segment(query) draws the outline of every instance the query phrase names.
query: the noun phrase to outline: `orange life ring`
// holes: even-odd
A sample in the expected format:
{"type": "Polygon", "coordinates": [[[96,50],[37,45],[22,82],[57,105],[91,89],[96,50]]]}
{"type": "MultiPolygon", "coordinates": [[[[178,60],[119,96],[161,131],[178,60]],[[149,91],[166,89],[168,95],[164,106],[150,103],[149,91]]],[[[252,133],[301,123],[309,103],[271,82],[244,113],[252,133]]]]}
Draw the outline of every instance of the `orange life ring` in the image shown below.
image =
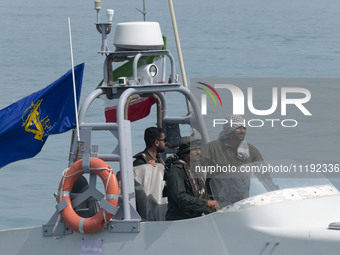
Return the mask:
{"type": "MultiPolygon", "coordinates": [[[[93,233],[103,228],[107,219],[111,219],[112,215],[101,208],[97,213],[97,214],[89,218],[82,218],[73,209],[71,202],[70,194],[73,186],[78,177],[85,173],[82,171],[82,158],[73,164],[64,175],[60,183],[58,201],[59,203],[65,199],[68,205],[61,212],[62,218],[68,227],[74,231],[81,233],[93,233]]],[[[100,177],[104,184],[106,192],[106,199],[111,205],[116,206],[118,205],[118,199],[119,191],[117,178],[108,164],[102,160],[97,158],[92,158],[90,162],[90,171],[100,177]]]]}

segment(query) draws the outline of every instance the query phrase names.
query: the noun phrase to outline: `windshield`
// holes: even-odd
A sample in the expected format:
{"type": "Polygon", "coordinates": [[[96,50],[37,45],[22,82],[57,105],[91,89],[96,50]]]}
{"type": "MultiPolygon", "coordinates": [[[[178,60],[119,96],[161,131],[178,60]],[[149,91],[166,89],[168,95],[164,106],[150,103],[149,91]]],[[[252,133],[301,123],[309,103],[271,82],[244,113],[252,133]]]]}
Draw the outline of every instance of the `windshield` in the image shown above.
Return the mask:
{"type": "Polygon", "coordinates": [[[206,176],[214,199],[218,201],[221,207],[226,206],[247,198],[261,194],[277,190],[325,185],[333,185],[325,177],[320,174],[314,173],[300,173],[289,171],[285,171],[284,166],[292,166],[297,165],[291,161],[263,161],[245,165],[244,165],[218,173],[212,176],[206,176]]]}

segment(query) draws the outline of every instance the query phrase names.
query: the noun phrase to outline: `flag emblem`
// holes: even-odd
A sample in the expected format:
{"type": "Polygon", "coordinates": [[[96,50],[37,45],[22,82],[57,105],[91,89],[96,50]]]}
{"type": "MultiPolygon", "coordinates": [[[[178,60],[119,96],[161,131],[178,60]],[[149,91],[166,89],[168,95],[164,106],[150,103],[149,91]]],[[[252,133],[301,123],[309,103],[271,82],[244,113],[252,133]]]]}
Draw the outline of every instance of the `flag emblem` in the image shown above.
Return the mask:
{"type": "Polygon", "coordinates": [[[29,110],[29,114],[23,122],[22,126],[24,126],[26,132],[30,132],[36,135],[33,137],[38,140],[43,141],[43,138],[45,131],[51,127],[50,122],[50,120],[47,115],[43,118],[40,117],[41,113],[40,106],[43,100],[44,99],[39,99],[35,105],[32,101],[30,106],[25,110],[25,114],[23,115],[23,119],[25,115],[29,110]]]}

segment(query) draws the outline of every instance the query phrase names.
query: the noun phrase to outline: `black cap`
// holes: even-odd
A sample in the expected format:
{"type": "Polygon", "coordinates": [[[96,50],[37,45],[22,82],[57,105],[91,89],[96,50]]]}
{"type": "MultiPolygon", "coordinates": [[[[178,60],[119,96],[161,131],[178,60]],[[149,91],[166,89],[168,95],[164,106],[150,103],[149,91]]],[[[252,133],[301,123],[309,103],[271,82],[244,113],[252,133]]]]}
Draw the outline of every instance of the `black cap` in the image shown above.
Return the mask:
{"type": "Polygon", "coordinates": [[[177,153],[179,157],[184,157],[188,152],[189,154],[190,150],[199,149],[201,148],[201,140],[196,138],[193,136],[185,136],[187,137],[182,137],[179,147],[178,153],[177,153]]]}

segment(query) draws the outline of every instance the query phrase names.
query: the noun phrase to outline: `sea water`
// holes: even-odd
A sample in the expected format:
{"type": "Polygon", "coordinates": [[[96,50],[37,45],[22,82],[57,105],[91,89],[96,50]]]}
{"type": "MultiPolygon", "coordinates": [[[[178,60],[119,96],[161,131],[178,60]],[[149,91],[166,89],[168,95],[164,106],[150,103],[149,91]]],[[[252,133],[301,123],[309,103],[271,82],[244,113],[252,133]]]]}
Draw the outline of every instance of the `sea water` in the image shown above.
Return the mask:
{"type": "MultiPolygon", "coordinates": [[[[324,78],[340,76],[340,2],[336,0],[292,0],[284,1],[262,0],[255,1],[249,0],[236,1],[232,0],[186,1],[174,0],[174,4],[186,71],[188,78],[207,77],[259,78],[264,77],[282,78],[287,77],[324,78]]],[[[95,30],[96,14],[93,1],[80,0],[68,1],[17,0],[19,1],[0,1],[0,108],[3,108],[51,83],[71,68],[67,18],[71,18],[74,59],[76,64],[85,62],[84,78],[81,101],[101,82],[104,57],[97,53],[101,45],[101,35],[95,30]]],[[[34,158],[15,162],[0,169],[0,229],[42,225],[47,222],[54,212],[55,200],[52,194],[57,191],[62,172],[67,166],[71,132],[49,137],[41,153],[34,158]]],[[[147,20],[160,22],[162,32],[168,36],[168,48],[177,59],[176,50],[167,0],[146,0],[147,20]]],[[[144,17],[135,9],[144,6],[141,0],[129,1],[103,1],[103,9],[111,8],[115,10],[114,23],[128,21],[141,21],[144,17]]],[[[271,147],[278,146],[284,142],[284,136],[269,137],[258,139],[250,132],[246,138],[260,148],[264,158],[273,158],[271,147]]],[[[147,119],[138,124],[138,130],[133,132],[133,154],[144,148],[143,131],[145,127],[155,125],[154,120],[147,119]]],[[[319,126],[318,132],[334,137],[335,144],[339,136],[339,126],[329,121],[319,126]]],[[[104,121],[103,102],[97,102],[86,118],[96,121],[104,121]]],[[[174,103],[169,111],[178,114],[184,113],[185,103],[174,99],[174,103]]],[[[107,137],[99,133],[95,141],[101,143],[104,150],[113,149],[107,137]]],[[[336,88],[329,101],[329,107],[334,109],[340,93],[336,88]]],[[[305,139],[314,139],[316,134],[307,129],[308,134],[305,139]]],[[[109,48],[113,50],[112,33],[109,37],[109,48]]],[[[103,11],[101,21],[107,21],[103,11]]],[[[320,88],[319,94],[327,90],[320,88]]]]}

